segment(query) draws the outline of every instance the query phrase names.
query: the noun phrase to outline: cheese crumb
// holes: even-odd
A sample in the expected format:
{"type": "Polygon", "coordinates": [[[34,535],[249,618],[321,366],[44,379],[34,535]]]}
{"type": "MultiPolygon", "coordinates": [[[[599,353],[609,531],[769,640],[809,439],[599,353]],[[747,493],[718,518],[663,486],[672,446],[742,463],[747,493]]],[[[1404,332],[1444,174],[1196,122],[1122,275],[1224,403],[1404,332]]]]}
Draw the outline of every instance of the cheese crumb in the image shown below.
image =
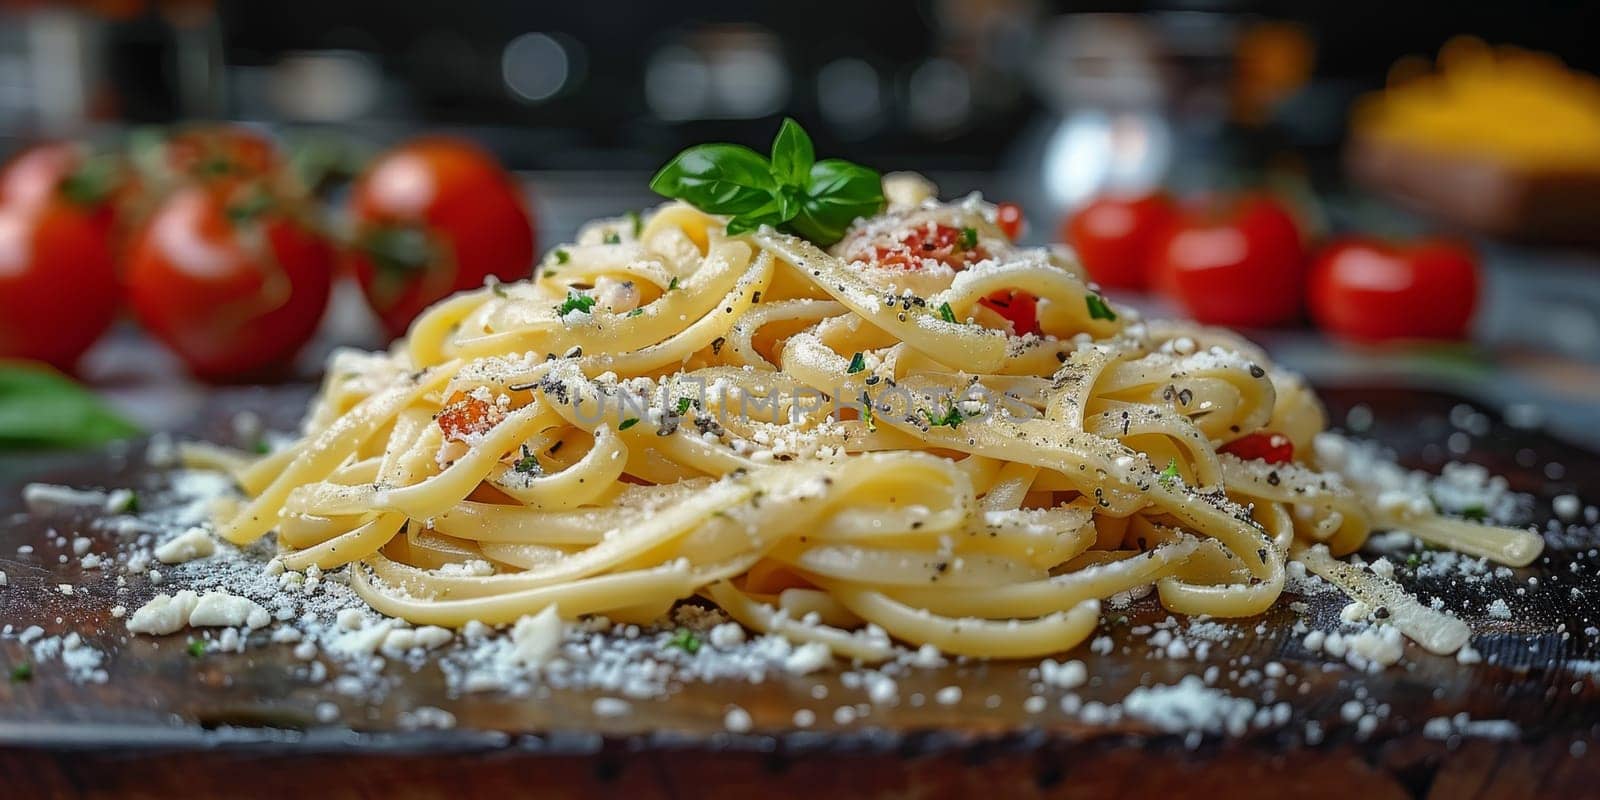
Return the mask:
{"type": "Polygon", "coordinates": [[[160,545],[154,551],[155,558],[163,564],[178,564],[210,556],[215,553],[215,543],[205,529],[194,527],[160,545]]]}

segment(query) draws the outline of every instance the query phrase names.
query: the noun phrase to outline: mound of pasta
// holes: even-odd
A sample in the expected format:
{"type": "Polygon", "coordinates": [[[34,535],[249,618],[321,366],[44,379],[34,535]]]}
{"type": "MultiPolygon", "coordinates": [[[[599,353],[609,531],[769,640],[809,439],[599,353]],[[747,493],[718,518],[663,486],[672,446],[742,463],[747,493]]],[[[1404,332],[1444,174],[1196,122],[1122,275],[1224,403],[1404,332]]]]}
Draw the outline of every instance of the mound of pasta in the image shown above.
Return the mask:
{"type": "Polygon", "coordinates": [[[218,526],[226,539],[245,544],[274,531],[289,569],[352,567],[352,585],[375,610],[420,624],[509,623],[552,606],[561,614],[650,623],[690,597],[712,602],[742,624],[869,662],[891,656],[896,641],[975,657],[1034,657],[1072,649],[1095,631],[1103,598],[1152,586],[1170,611],[1237,618],[1265,611],[1284,591],[1287,564],[1295,560],[1386,614],[1399,629],[1434,652],[1451,652],[1467,640],[1463,623],[1408,598],[1399,585],[1335,559],[1360,547],[1373,528],[1405,528],[1430,543],[1521,566],[1537,556],[1542,541],[1531,533],[1441,517],[1426,501],[1376,496],[1358,480],[1319,465],[1313,442],[1326,420],[1307,384],[1231,333],[1146,320],[1101,298],[1066,252],[1013,244],[981,198],[940,204],[921,181],[890,181],[886,212],[857,223],[829,250],[768,227],[729,236],[728,219],[671,202],[638,219],[597,221],[547,257],[533,280],[462,293],[430,309],[389,353],[337,353],[297,444],[230,467],[248,496],[218,526]]]}

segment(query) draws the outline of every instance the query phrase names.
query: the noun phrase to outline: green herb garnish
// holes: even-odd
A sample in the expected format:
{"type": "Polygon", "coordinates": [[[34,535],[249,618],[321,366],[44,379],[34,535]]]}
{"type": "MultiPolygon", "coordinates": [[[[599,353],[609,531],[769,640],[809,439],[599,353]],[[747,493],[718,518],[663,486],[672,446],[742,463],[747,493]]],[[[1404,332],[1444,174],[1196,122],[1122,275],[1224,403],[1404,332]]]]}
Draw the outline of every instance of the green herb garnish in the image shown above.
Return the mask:
{"type": "Polygon", "coordinates": [[[1415,568],[1421,564],[1421,556],[1417,553],[1410,553],[1406,560],[1406,565],[1411,568],[1415,568]]]}
{"type": "Polygon", "coordinates": [[[666,197],[683,200],[708,213],[729,215],[728,234],[737,235],[768,225],[783,228],[825,247],[838,241],[856,219],[875,215],[885,206],[880,175],[874,170],[840,159],[816,160],[812,140],[794,119],[785,119],[773,142],[769,159],[744,146],[729,144],[704,144],[685,149],[656,174],[650,184],[652,190],[666,197]]]}
{"type": "Polygon", "coordinates": [[[1091,319],[1113,321],[1117,320],[1117,315],[1104,300],[1101,296],[1094,294],[1085,295],[1086,304],[1091,319]]]}
{"type": "Polygon", "coordinates": [[[526,445],[521,448],[522,456],[514,463],[513,468],[517,473],[528,475],[537,475],[542,473],[542,466],[535,456],[530,452],[526,445]]]}
{"type": "Polygon", "coordinates": [[[603,241],[606,244],[620,244],[621,242],[620,235],[614,231],[606,233],[603,241]]]}
{"type": "Polygon", "coordinates": [[[640,420],[637,418],[630,417],[621,421],[618,427],[619,431],[627,430],[637,424],[640,420]]]}
{"type": "Polygon", "coordinates": [[[1179,472],[1176,460],[1172,459],[1159,475],[1160,482],[1164,485],[1170,485],[1173,480],[1179,477],[1179,472]]]}
{"type": "Polygon", "coordinates": [[[860,352],[855,352],[847,369],[847,374],[853,374],[861,372],[865,369],[865,365],[864,354],[860,352]]]}
{"type": "Polygon", "coordinates": [[[975,228],[969,227],[965,227],[961,229],[958,241],[959,245],[964,249],[972,249],[978,244],[978,233],[975,228]]]}
{"type": "Polygon", "coordinates": [[[702,642],[694,632],[686,628],[678,628],[667,644],[668,647],[676,647],[691,655],[697,653],[702,646],[702,642]]]}
{"type": "Polygon", "coordinates": [[[32,663],[22,662],[14,666],[10,672],[10,681],[13,683],[18,683],[30,681],[34,675],[32,663]]]}
{"type": "Polygon", "coordinates": [[[958,428],[964,418],[963,414],[956,404],[951,404],[943,415],[937,418],[931,411],[925,409],[921,411],[928,420],[931,427],[949,427],[953,429],[958,428]]]}
{"type": "Polygon", "coordinates": [[[597,301],[592,297],[569,288],[566,299],[556,309],[558,316],[564,316],[574,311],[588,313],[597,301]]]}
{"type": "Polygon", "coordinates": [[[570,259],[570,255],[567,250],[559,248],[554,251],[555,260],[559,264],[564,264],[568,263],[570,259]]]}
{"type": "Polygon", "coordinates": [[[675,276],[670,279],[667,289],[669,291],[673,291],[678,289],[679,285],[679,278],[675,276]]]}
{"type": "Polygon", "coordinates": [[[1459,515],[1466,519],[1481,521],[1487,518],[1486,508],[1482,505],[1472,505],[1462,509],[1459,515]]]}
{"type": "Polygon", "coordinates": [[[504,298],[508,296],[504,286],[501,282],[495,281],[490,286],[492,293],[498,297],[504,298]]]}
{"type": "Polygon", "coordinates": [[[869,432],[876,432],[876,424],[871,399],[867,392],[863,391],[860,398],[862,406],[862,417],[865,422],[869,432]]]}
{"type": "Polygon", "coordinates": [[[680,417],[688,412],[692,404],[691,398],[683,397],[678,400],[676,408],[676,412],[680,417]]]}
{"type": "Polygon", "coordinates": [[[194,639],[189,641],[186,649],[189,655],[194,658],[199,658],[205,655],[207,651],[207,643],[203,640],[194,639]]]}
{"type": "Polygon", "coordinates": [[[645,310],[641,307],[632,310],[627,313],[626,317],[635,317],[643,314],[645,310]]]}
{"type": "Polygon", "coordinates": [[[112,513],[123,514],[129,514],[138,513],[140,506],[140,501],[137,493],[130,490],[117,508],[111,509],[112,513]]]}
{"type": "Polygon", "coordinates": [[[942,304],[937,308],[940,318],[949,323],[956,323],[957,321],[953,310],[948,302],[942,304]]]}
{"type": "Polygon", "coordinates": [[[625,215],[631,223],[632,236],[637,239],[641,234],[643,225],[641,215],[636,211],[629,210],[625,215]]]}

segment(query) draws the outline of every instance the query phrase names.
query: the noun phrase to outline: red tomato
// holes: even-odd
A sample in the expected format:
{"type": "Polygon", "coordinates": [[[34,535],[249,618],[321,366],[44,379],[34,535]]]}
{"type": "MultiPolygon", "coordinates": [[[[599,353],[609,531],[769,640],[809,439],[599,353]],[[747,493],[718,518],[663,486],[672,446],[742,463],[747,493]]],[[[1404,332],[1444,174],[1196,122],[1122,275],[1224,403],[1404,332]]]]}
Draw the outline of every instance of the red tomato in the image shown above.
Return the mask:
{"type": "Polygon", "coordinates": [[[1015,203],[1003,202],[997,205],[996,218],[996,223],[1009,240],[1015,241],[1023,234],[1026,228],[1026,222],[1021,207],[1015,203]]]}
{"type": "Polygon", "coordinates": [[[1019,336],[1042,333],[1037,316],[1037,297],[1027,292],[1006,290],[994,293],[980,300],[979,304],[990,309],[1011,323],[1014,333],[1019,336]]]}
{"type": "Polygon", "coordinates": [[[975,232],[971,233],[971,242],[964,241],[964,231],[948,225],[930,224],[909,229],[894,242],[876,247],[874,262],[881,267],[904,269],[921,269],[925,259],[931,259],[945,264],[959,271],[988,257],[986,251],[976,243],[975,232]]]}
{"type": "Polygon", "coordinates": [[[182,357],[196,375],[208,380],[248,380],[280,374],[314,333],[327,304],[336,257],[328,241],[301,223],[282,202],[255,183],[222,188],[189,185],[170,196],[140,229],[131,246],[126,265],[131,304],[144,326],[182,357]]]}
{"type": "Polygon", "coordinates": [[[1243,460],[1263,460],[1269,463],[1282,464],[1292,461],[1294,453],[1293,443],[1285,436],[1271,432],[1256,432],[1229,443],[1220,448],[1220,452],[1230,453],[1243,460]]]}
{"type": "Polygon", "coordinates": [[[245,126],[223,124],[191,127],[175,132],[164,141],[162,155],[165,168],[180,178],[201,179],[227,178],[236,179],[254,179],[268,177],[283,169],[285,164],[274,142],[263,134],[245,126]]]}
{"type": "Polygon", "coordinates": [[[120,303],[116,270],[106,229],[96,213],[59,197],[30,204],[14,203],[0,205],[0,356],[41,360],[68,371],[83,352],[99,338],[113,321],[120,303]]]}
{"type": "Polygon", "coordinates": [[[1265,195],[1246,196],[1226,208],[1183,214],[1156,246],[1153,256],[1153,284],[1179,302],[1192,317],[1201,323],[1250,327],[1269,326],[1293,320],[1300,312],[1305,252],[1299,229],[1291,213],[1279,202],[1265,195]]]}
{"type": "Polygon", "coordinates": [[[1356,341],[1377,341],[1395,339],[1457,339],[1465,337],[1476,304],[1480,282],[1476,260],[1470,250],[1449,242],[1434,240],[1398,245],[1350,237],[1329,245],[1318,255],[1310,276],[1310,309],[1318,325],[1328,332],[1356,341]]]}
{"type": "Polygon", "coordinates": [[[103,153],[97,154],[87,147],[73,142],[50,142],[29,147],[12,158],[0,171],[0,205],[36,206],[60,199],[70,202],[93,216],[106,230],[108,235],[115,234],[118,223],[118,205],[126,196],[134,182],[125,162],[118,156],[103,153]]]}
{"type": "Polygon", "coordinates": [[[369,300],[390,335],[400,336],[423,309],[455,292],[480,287],[490,275],[510,282],[529,277],[537,244],[533,222],[517,184],[490,155],[469,142],[445,138],[423,138],[393,149],[374,162],[356,183],[351,194],[350,213],[356,225],[356,244],[346,255],[369,300]]]}
{"type": "Polygon", "coordinates": [[[1164,192],[1130,197],[1107,196],[1096,199],[1064,221],[1061,236],[1071,246],[1093,279],[1104,287],[1139,289],[1146,287],[1152,251],[1177,215],[1174,204],[1164,192]]]}

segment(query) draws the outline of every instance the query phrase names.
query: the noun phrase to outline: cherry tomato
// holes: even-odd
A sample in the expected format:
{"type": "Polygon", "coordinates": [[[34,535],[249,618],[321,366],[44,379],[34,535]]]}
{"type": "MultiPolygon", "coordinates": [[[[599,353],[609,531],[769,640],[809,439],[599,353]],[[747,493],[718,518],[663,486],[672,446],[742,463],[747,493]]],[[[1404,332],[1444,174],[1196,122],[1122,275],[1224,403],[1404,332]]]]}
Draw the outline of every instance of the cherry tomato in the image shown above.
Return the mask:
{"type": "Polygon", "coordinates": [[[63,199],[90,213],[109,235],[116,236],[119,223],[119,205],[136,184],[123,159],[113,154],[96,152],[85,146],[71,142],[49,142],[30,147],[17,154],[0,171],[0,205],[36,206],[63,199]]]}
{"type": "Polygon", "coordinates": [[[1163,192],[1130,197],[1107,196],[1096,199],[1065,220],[1062,229],[1062,239],[1072,247],[1092,278],[1103,287],[1138,289],[1146,287],[1152,251],[1178,214],[1173,203],[1163,192]]]}
{"type": "Polygon", "coordinates": [[[1293,320],[1300,312],[1305,253],[1298,226],[1289,211],[1278,201],[1262,194],[1241,198],[1226,207],[1182,214],[1158,244],[1153,255],[1153,284],[1179,302],[1194,319],[1203,323],[1247,327],[1269,326],[1293,320]]]}
{"type": "Polygon", "coordinates": [[[116,270],[106,229],[94,211],[58,197],[29,204],[11,202],[0,206],[0,356],[42,360],[64,370],[70,370],[81,354],[103,334],[114,320],[120,302],[116,270]]]}
{"type": "Polygon", "coordinates": [[[1294,448],[1292,443],[1286,436],[1272,432],[1256,432],[1224,445],[1219,451],[1234,455],[1243,460],[1263,460],[1269,463],[1280,464],[1288,463],[1293,460],[1294,448]]]}
{"type": "Polygon", "coordinates": [[[1025,232],[1026,224],[1021,207],[1015,203],[1003,202],[997,205],[996,214],[996,223],[1009,240],[1016,241],[1025,232]]]}
{"type": "Polygon", "coordinates": [[[172,174],[180,178],[207,180],[216,179],[260,179],[273,176],[286,166],[274,142],[263,134],[245,126],[223,124],[195,126],[183,129],[167,137],[162,144],[161,153],[162,166],[172,174]]]}
{"type": "Polygon", "coordinates": [[[1319,253],[1310,276],[1310,308],[1316,323],[1326,331],[1356,341],[1378,341],[1396,339],[1457,339],[1465,337],[1477,300],[1480,282],[1476,260],[1468,249],[1446,241],[1430,240],[1401,245],[1356,238],[1333,242],[1319,253]]]}
{"type": "Polygon", "coordinates": [[[469,142],[445,138],[425,138],[412,141],[384,154],[359,178],[351,194],[350,213],[356,225],[355,245],[347,254],[350,265],[389,334],[403,335],[412,320],[426,307],[458,291],[481,287],[488,275],[509,281],[529,277],[537,245],[533,222],[517,184],[490,155],[469,142]]]}
{"type": "Polygon", "coordinates": [[[289,202],[273,196],[262,184],[241,184],[225,188],[190,185],[172,194],[140,229],[131,245],[126,265],[131,305],[146,328],[175,351],[196,375],[208,380],[248,380],[281,374],[314,333],[327,304],[336,258],[333,247],[320,235],[302,223],[289,202]]]}

